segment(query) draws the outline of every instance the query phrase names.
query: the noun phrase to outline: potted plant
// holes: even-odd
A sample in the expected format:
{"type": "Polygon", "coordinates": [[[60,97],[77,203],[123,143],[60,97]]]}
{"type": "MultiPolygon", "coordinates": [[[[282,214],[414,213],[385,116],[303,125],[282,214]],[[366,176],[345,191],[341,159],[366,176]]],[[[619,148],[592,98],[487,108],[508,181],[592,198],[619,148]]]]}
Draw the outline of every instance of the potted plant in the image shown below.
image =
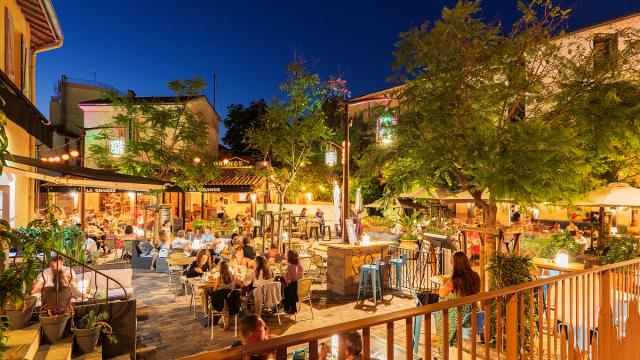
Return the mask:
{"type": "Polygon", "coordinates": [[[82,354],[90,353],[94,351],[96,347],[100,333],[105,334],[111,343],[117,343],[117,340],[113,332],[112,328],[107,321],[110,315],[105,311],[96,314],[94,310],[90,310],[88,313],[81,317],[79,321],[77,321],[76,326],[73,330],[76,343],[82,354]]]}
{"type": "Polygon", "coordinates": [[[405,249],[414,250],[418,250],[419,246],[418,239],[419,241],[418,236],[414,233],[404,233],[400,239],[400,247],[405,249]]]}
{"type": "Polygon", "coordinates": [[[615,263],[633,259],[639,255],[639,250],[638,246],[639,242],[637,238],[630,236],[621,236],[619,237],[614,237],[610,238],[606,246],[599,254],[600,261],[603,265],[615,263]]]}
{"type": "Polygon", "coordinates": [[[539,256],[545,258],[554,259],[559,251],[566,251],[569,255],[574,257],[580,255],[582,251],[581,245],[577,241],[569,232],[563,231],[555,233],[542,241],[541,250],[539,256]]]}
{"type": "Polygon", "coordinates": [[[54,343],[64,338],[66,330],[67,323],[70,317],[71,312],[69,308],[64,306],[41,310],[39,320],[45,337],[49,343],[54,343]]]}

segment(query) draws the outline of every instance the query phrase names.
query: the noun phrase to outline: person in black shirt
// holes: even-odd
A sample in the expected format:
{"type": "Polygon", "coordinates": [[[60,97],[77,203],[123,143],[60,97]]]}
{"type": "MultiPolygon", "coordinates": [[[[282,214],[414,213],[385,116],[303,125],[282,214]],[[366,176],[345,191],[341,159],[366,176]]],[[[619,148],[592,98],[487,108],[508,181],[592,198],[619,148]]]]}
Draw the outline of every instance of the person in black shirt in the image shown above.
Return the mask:
{"type": "Polygon", "coordinates": [[[192,263],[186,271],[185,276],[188,278],[198,277],[203,275],[203,273],[208,272],[211,268],[211,264],[208,249],[200,249],[197,254],[196,260],[192,263]]]}
{"type": "Polygon", "coordinates": [[[254,260],[256,256],[256,252],[252,245],[250,243],[250,239],[246,237],[242,240],[243,245],[243,249],[244,257],[254,260]]]}

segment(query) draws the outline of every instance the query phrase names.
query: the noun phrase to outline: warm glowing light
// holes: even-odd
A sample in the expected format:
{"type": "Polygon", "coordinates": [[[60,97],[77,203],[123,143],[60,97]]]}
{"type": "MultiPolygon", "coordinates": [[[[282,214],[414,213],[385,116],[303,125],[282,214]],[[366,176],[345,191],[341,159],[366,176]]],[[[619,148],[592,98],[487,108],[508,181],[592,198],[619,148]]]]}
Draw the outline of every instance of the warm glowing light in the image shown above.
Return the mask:
{"type": "Polygon", "coordinates": [[[555,257],[554,262],[556,265],[561,266],[567,267],[569,263],[569,256],[567,252],[562,250],[557,253],[555,257]]]}
{"type": "Polygon", "coordinates": [[[319,188],[320,191],[324,191],[325,190],[324,186],[320,185],[319,188]]]}
{"type": "Polygon", "coordinates": [[[228,159],[223,159],[223,163],[224,165],[228,165],[229,161],[228,159]]]}
{"type": "Polygon", "coordinates": [[[387,145],[392,143],[392,139],[388,138],[384,138],[381,140],[382,144],[387,145]]]}
{"type": "Polygon", "coordinates": [[[71,150],[73,151],[70,151],[70,156],[73,157],[78,157],[79,155],[79,151],[75,150],[71,150]]]}
{"type": "Polygon", "coordinates": [[[70,159],[70,155],[66,154],[62,154],[61,156],[62,160],[68,160],[70,159]]]}
{"type": "Polygon", "coordinates": [[[128,196],[131,200],[132,202],[135,198],[135,193],[133,192],[128,192],[127,194],[128,196]]]}
{"type": "Polygon", "coordinates": [[[313,197],[313,194],[311,192],[307,192],[309,193],[306,193],[306,199],[309,201],[311,201],[313,197]]]}
{"type": "Polygon", "coordinates": [[[48,160],[50,162],[55,162],[55,158],[53,157],[49,157],[48,160]]]}
{"type": "Polygon", "coordinates": [[[301,190],[304,191],[306,190],[306,187],[304,186],[302,186],[301,190]]]}
{"type": "Polygon", "coordinates": [[[54,159],[55,162],[59,162],[61,159],[59,156],[55,156],[54,159]]]}
{"type": "Polygon", "coordinates": [[[255,203],[257,199],[257,195],[255,193],[251,193],[250,196],[251,202],[254,202],[255,203]]]}
{"type": "Polygon", "coordinates": [[[198,157],[194,157],[192,161],[193,161],[194,164],[199,164],[201,161],[202,160],[198,157]]]}
{"type": "Polygon", "coordinates": [[[611,227],[611,234],[613,235],[617,235],[617,227],[611,227]]]}
{"type": "Polygon", "coordinates": [[[370,243],[370,236],[368,234],[364,234],[362,238],[362,245],[369,245],[370,243]]]}
{"type": "Polygon", "coordinates": [[[46,157],[44,157],[40,159],[42,160],[40,161],[48,162],[48,159],[46,157]]]}

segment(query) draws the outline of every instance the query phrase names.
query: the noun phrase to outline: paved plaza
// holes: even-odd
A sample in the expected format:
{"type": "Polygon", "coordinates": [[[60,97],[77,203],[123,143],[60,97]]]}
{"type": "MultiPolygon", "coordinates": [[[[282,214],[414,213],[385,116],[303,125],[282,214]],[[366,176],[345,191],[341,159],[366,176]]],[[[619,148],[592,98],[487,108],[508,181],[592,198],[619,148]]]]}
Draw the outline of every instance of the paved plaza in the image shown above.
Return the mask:
{"type": "MultiPolygon", "coordinates": [[[[193,318],[193,311],[189,307],[189,298],[182,295],[176,296],[174,291],[177,287],[175,281],[170,288],[167,274],[159,274],[145,270],[135,270],[133,282],[139,309],[148,315],[147,319],[138,321],[139,351],[147,348],[154,349],[141,357],[156,359],[173,359],[207,350],[212,350],[227,347],[238,340],[234,336],[233,328],[225,331],[217,325],[214,329],[214,338],[210,339],[210,329],[203,327],[200,321],[193,318]]],[[[308,306],[304,304],[296,322],[292,315],[281,315],[282,325],[278,325],[277,317],[269,315],[263,316],[271,332],[278,336],[291,334],[311,329],[409,308],[415,306],[414,299],[403,294],[385,294],[384,299],[375,306],[371,299],[357,305],[354,298],[343,298],[327,293],[325,284],[313,284],[313,303],[314,319],[312,319],[308,306]]],[[[405,330],[403,322],[396,322],[395,345],[405,346],[405,330]]],[[[385,325],[372,328],[371,334],[384,339],[386,335],[385,325]]],[[[198,310],[198,318],[202,318],[202,313],[198,310]]]]}

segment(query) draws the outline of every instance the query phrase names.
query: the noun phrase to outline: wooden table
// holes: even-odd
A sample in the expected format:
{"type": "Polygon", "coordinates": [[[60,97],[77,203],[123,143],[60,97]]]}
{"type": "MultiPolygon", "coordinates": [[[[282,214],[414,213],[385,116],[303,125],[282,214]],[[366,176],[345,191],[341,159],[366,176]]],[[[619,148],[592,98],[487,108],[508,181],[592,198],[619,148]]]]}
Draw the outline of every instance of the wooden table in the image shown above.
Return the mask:
{"type": "Polygon", "coordinates": [[[571,262],[568,263],[567,266],[563,266],[556,264],[553,260],[544,258],[534,257],[531,262],[537,267],[542,270],[543,269],[549,270],[558,271],[562,273],[573,272],[585,269],[585,265],[581,263],[571,262]]]}

